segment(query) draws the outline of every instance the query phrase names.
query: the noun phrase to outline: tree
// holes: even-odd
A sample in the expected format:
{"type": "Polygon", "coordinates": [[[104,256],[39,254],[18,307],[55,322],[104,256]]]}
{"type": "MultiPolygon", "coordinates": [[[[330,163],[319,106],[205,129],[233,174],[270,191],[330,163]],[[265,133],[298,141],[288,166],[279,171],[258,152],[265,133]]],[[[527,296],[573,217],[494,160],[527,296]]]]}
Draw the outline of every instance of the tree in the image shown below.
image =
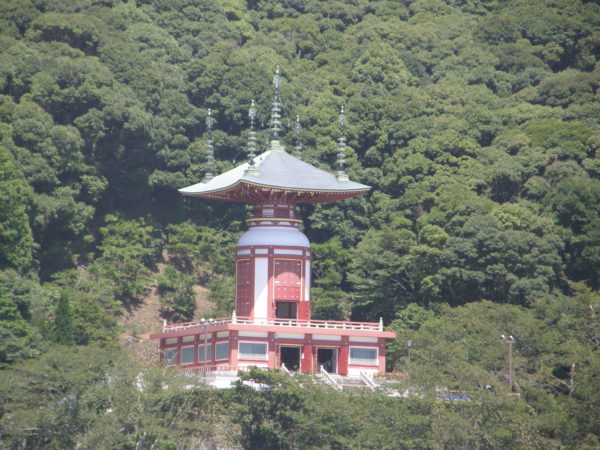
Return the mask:
{"type": "Polygon", "coordinates": [[[13,268],[19,270],[26,270],[30,268],[33,262],[33,255],[34,243],[31,229],[29,223],[28,209],[31,199],[31,192],[19,171],[11,154],[1,143],[1,136],[2,130],[0,130],[0,269],[13,268]]]}
{"type": "Polygon", "coordinates": [[[0,334],[2,338],[0,341],[0,368],[21,359],[33,356],[37,353],[34,344],[34,335],[29,325],[20,313],[15,301],[5,292],[4,287],[0,284],[0,334]]]}
{"type": "Polygon", "coordinates": [[[73,328],[73,320],[70,303],[68,297],[64,294],[62,294],[59,299],[56,308],[51,332],[53,341],[59,344],[69,346],[74,345],[73,328]]]}
{"type": "Polygon", "coordinates": [[[91,268],[92,273],[98,276],[107,278],[113,282],[115,296],[126,305],[139,302],[147,291],[150,283],[150,268],[154,266],[158,256],[161,240],[155,236],[153,227],[146,221],[142,219],[134,220],[127,220],[122,217],[109,215],[105,218],[107,225],[100,230],[103,238],[98,248],[102,251],[102,255],[96,260],[91,268]]]}
{"type": "Polygon", "coordinates": [[[161,315],[171,321],[178,322],[183,322],[192,321],[196,307],[196,295],[193,287],[195,283],[195,277],[181,272],[175,268],[167,266],[163,275],[158,276],[158,291],[161,297],[161,315]]]}

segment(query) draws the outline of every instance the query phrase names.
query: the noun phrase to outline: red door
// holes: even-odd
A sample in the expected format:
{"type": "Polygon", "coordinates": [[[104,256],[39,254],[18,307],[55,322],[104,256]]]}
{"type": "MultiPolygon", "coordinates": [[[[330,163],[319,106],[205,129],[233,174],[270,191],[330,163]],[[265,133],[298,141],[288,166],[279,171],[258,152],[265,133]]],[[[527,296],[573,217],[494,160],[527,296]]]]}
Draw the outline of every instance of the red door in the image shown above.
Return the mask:
{"type": "Polygon", "coordinates": [[[301,287],[301,266],[302,262],[299,260],[292,260],[276,259],[274,263],[274,300],[300,301],[301,287]]]}
{"type": "Polygon", "coordinates": [[[251,260],[241,260],[237,262],[236,279],[236,304],[237,302],[236,311],[237,315],[241,317],[249,317],[252,315],[253,285],[251,278],[252,274],[251,267],[251,260]]]}

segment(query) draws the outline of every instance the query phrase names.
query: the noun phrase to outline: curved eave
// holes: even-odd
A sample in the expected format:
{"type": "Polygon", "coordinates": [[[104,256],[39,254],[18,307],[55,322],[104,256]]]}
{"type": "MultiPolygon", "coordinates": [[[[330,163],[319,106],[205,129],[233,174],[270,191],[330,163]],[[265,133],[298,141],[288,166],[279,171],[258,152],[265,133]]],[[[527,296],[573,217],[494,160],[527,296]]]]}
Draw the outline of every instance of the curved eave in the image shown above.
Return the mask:
{"type": "Polygon", "coordinates": [[[325,203],[355,197],[371,189],[367,186],[359,189],[337,190],[315,190],[294,188],[282,186],[265,185],[244,180],[239,180],[231,185],[220,189],[198,192],[187,192],[183,190],[178,191],[185,196],[202,198],[225,201],[249,203],[261,203],[271,200],[275,197],[282,201],[285,198],[288,202],[297,203],[325,203]]]}

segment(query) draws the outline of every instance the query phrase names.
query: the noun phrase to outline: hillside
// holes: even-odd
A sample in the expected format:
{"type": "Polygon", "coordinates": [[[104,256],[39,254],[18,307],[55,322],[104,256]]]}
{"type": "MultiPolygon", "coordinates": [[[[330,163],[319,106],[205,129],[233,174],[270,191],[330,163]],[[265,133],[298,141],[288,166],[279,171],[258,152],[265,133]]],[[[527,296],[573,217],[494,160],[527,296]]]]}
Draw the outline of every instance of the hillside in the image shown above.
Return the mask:
{"type": "Polygon", "coordinates": [[[284,0],[76,0],[0,0],[0,400],[0,439],[7,448],[192,448],[238,446],[246,448],[377,447],[468,448],[600,447],[600,100],[600,4],[581,0],[284,0]],[[163,321],[197,319],[210,305],[215,316],[229,314],[233,304],[233,248],[244,227],[245,206],[181,198],[177,189],[200,181],[207,169],[205,119],[209,108],[214,116],[215,173],[220,173],[245,160],[250,101],[257,101],[260,148],[265,146],[274,68],[281,67],[286,146],[296,146],[293,123],[300,115],[303,159],[322,169],[336,170],[339,107],[346,106],[349,177],[373,187],[369,194],[341,202],[301,209],[314,254],[312,316],[318,319],[380,320],[399,334],[388,350],[389,370],[409,372],[408,386],[423,394],[408,401],[379,398],[337,397],[312,388],[302,391],[269,373],[267,382],[282,388],[263,395],[241,389],[219,395],[200,388],[182,395],[175,374],[136,366],[122,349],[126,336],[146,333],[163,321]],[[499,335],[515,335],[515,387],[521,397],[506,396],[506,348],[499,335]],[[440,387],[465,392],[478,401],[468,405],[439,403],[434,390],[440,387]],[[174,385],[173,390],[138,391],[131,387],[141,370],[154,382],[174,385]],[[127,400],[119,411],[115,394],[127,400]],[[317,427],[323,440],[316,439],[310,427],[317,427]],[[349,413],[336,417],[336,407],[349,413]]]}

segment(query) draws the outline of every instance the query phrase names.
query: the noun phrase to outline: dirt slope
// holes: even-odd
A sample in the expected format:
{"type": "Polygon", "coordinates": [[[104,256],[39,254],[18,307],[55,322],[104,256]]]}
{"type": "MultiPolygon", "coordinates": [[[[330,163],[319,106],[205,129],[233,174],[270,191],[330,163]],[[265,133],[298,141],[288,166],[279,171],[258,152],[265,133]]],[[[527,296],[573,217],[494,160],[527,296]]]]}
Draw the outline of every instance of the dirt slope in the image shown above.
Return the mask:
{"type": "MultiPolygon", "coordinates": [[[[149,341],[149,334],[162,331],[163,320],[160,314],[161,303],[157,290],[157,281],[155,277],[150,288],[149,294],[138,307],[130,311],[125,311],[120,323],[122,332],[120,338],[121,344],[129,349],[131,357],[137,362],[144,365],[155,365],[159,359],[157,341],[149,341]]],[[[196,294],[196,312],[194,318],[209,316],[212,309],[212,304],[206,300],[208,291],[205,287],[198,285],[193,288],[196,294]]],[[[163,273],[167,264],[158,264],[158,275],[163,273]]]]}

